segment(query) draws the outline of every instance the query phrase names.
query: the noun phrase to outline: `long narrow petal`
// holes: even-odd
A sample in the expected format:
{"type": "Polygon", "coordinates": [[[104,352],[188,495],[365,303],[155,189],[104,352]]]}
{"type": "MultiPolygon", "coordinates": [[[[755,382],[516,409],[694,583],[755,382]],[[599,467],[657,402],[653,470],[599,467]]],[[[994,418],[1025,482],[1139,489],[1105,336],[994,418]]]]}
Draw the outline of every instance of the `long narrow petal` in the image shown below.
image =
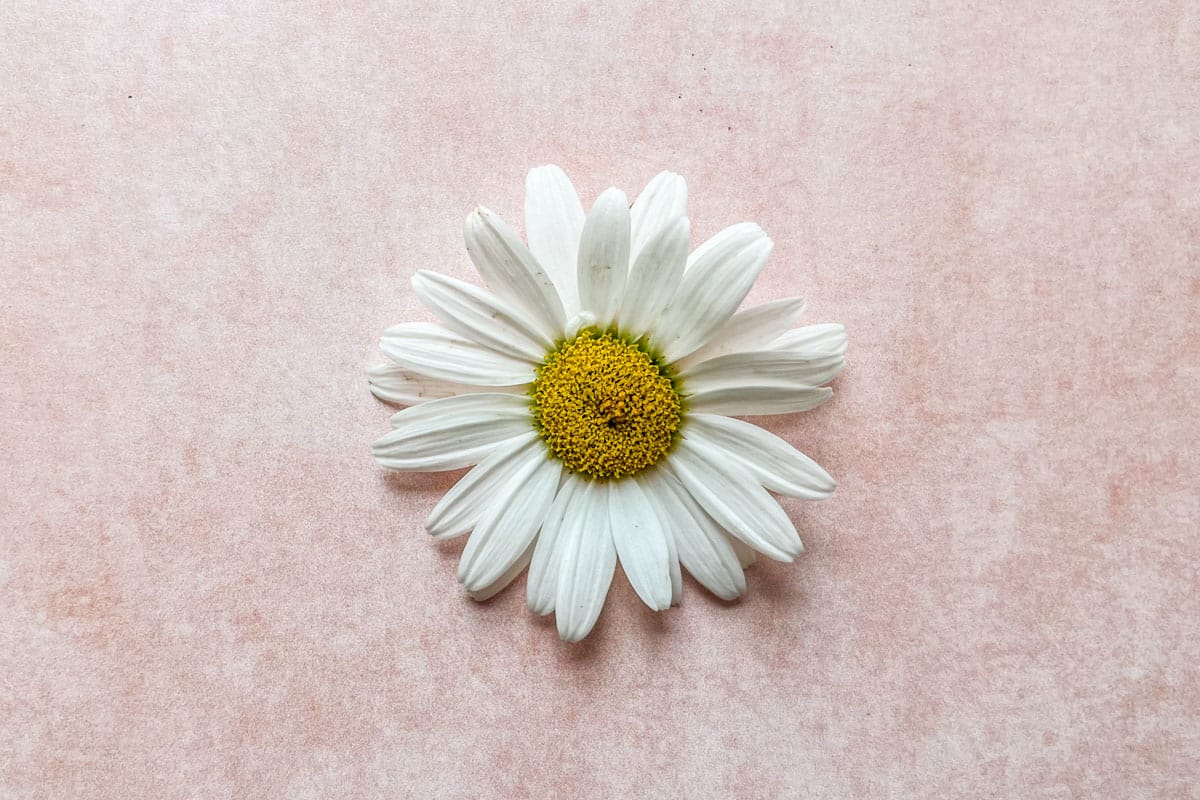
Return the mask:
{"type": "Polygon", "coordinates": [[[461,558],[458,573],[459,579],[469,592],[479,591],[493,584],[532,544],[553,501],[562,471],[562,462],[533,451],[520,463],[499,495],[494,497],[470,536],[461,558]]]}
{"type": "MultiPolygon", "coordinates": [[[[664,534],[668,545],[669,557],[669,568],[671,587],[671,597],[670,602],[673,607],[680,604],[683,590],[682,575],[676,537],[667,523],[663,523],[664,534]]],[[[659,498],[648,494],[648,498],[661,521],[663,515],[663,504],[659,498]]],[[[646,485],[643,483],[643,491],[646,485]]]]}
{"type": "Polygon", "coordinates": [[[592,630],[601,610],[612,580],[616,562],[616,552],[609,524],[609,512],[603,487],[593,482],[585,485],[580,503],[572,503],[563,522],[559,576],[555,605],[556,623],[560,638],[572,642],[581,640],[592,630]]]}
{"type": "MultiPolygon", "coordinates": [[[[418,405],[429,400],[440,399],[460,394],[477,393],[482,391],[503,392],[511,390],[499,387],[490,387],[486,388],[451,382],[419,374],[394,363],[385,363],[371,367],[367,371],[370,390],[380,400],[400,405],[418,405]]],[[[524,388],[512,387],[511,391],[515,393],[524,393],[524,388]]]]}
{"type": "Polygon", "coordinates": [[[480,207],[468,216],[465,228],[465,237],[468,253],[480,274],[495,293],[528,313],[543,335],[552,340],[559,338],[565,329],[566,317],[558,292],[553,282],[524,243],[508,225],[486,208],[480,207]]]}
{"type": "Polygon", "coordinates": [[[393,430],[376,441],[373,450],[377,462],[384,467],[408,471],[439,471],[456,469],[478,463],[501,443],[528,433],[533,425],[527,397],[509,394],[479,393],[457,396],[433,401],[402,410],[392,417],[393,430]]]}
{"type": "Polygon", "coordinates": [[[748,385],[733,384],[694,393],[687,398],[688,407],[690,411],[729,415],[762,415],[792,413],[810,410],[829,400],[833,395],[833,390],[828,387],[798,389],[793,385],[761,381],[748,385]]]}
{"type": "Polygon", "coordinates": [[[771,241],[756,224],[744,223],[725,229],[699,248],[690,258],[678,291],[673,301],[666,309],[658,333],[657,343],[669,361],[675,361],[699,349],[728,321],[752,286],[767,259],[772,247],[771,241]]]}
{"type": "Polygon", "coordinates": [[[577,264],[578,285],[582,310],[591,313],[599,326],[604,327],[612,322],[625,287],[629,263],[630,235],[630,212],[624,193],[611,187],[598,198],[587,217],[582,232],[577,264]]]}
{"type": "Polygon", "coordinates": [[[446,327],[488,348],[534,364],[540,363],[554,342],[540,333],[518,309],[483,289],[445,275],[422,270],[414,275],[412,282],[414,289],[423,302],[434,312],[446,327]]]}
{"type": "Polygon", "coordinates": [[[631,207],[631,260],[635,261],[644,247],[657,236],[661,229],[671,224],[673,220],[686,215],[687,189],[685,180],[679,175],[665,170],[655,176],[638,196],[631,207]]]}
{"type": "Polygon", "coordinates": [[[619,480],[605,484],[608,494],[610,521],[614,543],[622,568],[638,596],[653,610],[660,611],[670,607],[672,591],[670,568],[670,551],[661,522],[638,482],[634,480],[619,480]]]}
{"type": "Polygon", "coordinates": [[[563,482],[548,513],[536,542],[527,582],[527,604],[530,610],[539,615],[545,615],[554,611],[561,557],[561,534],[566,514],[581,495],[584,481],[572,473],[563,482]]]}
{"type": "Polygon", "coordinates": [[[834,354],[845,354],[847,347],[845,329],[840,323],[825,323],[802,327],[784,332],[769,344],[769,350],[786,350],[809,354],[827,353],[834,354]]]}
{"type": "Polygon", "coordinates": [[[727,531],[766,556],[779,561],[792,561],[803,549],[798,535],[788,516],[748,470],[728,458],[719,450],[703,443],[684,438],[677,446],[668,463],[670,469],[703,508],[727,531]]]}
{"type": "Polygon", "coordinates": [[[559,293],[568,320],[578,312],[577,263],[580,240],[585,214],[577,193],[566,174],[557,166],[547,165],[531,169],[526,180],[525,213],[525,229],[531,251],[553,281],[559,293]]]}
{"type": "Polygon", "coordinates": [[[529,361],[517,359],[474,342],[435,324],[418,322],[396,325],[386,330],[380,342],[380,348],[387,357],[409,370],[445,381],[480,386],[516,386],[530,383],[534,378],[534,367],[529,361]]]}
{"type": "Polygon", "coordinates": [[[684,369],[709,359],[735,352],[768,349],[776,349],[771,345],[794,324],[803,313],[805,302],[801,297],[790,297],[766,303],[736,312],[712,337],[708,343],[679,362],[677,368],[684,369]]]}
{"type": "Polygon", "coordinates": [[[833,493],[837,483],[822,467],[781,438],[758,426],[745,421],[718,415],[693,413],[688,416],[683,438],[701,441],[735,459],[744,467],[767,489],[786,495],[807,499],[825,499],[833,493]]]}
{"type": "Polygon", "coordinates": [[[532,543],[517,560],[495,581],[491,584],[478,591],[468,592],[468,597],[477,602],[483,602],[490,599],[508,586],[526,567],[530,562],[533,550],[532,543]]]}
{"type": "Polygon", "coordinates": [[[649,240],[636,258],[631,269],[621,305],[617,312],[618,323],[622,330],[638,335],[650,329],[675,294],[683,274],[690,238],[690,222],[685,218],[677,218],[662,227],[657,234],[649,240]]]}
{"type": "Polygon", "coordinates": [[[425,523],[427,531],[440,541],[468,533],[478,522],[487,506],[511,477],[519,463],[523,463],[532,451],[541,448],[537,433],[531,429],[525,434],[511,439],[498,446],[456,483],[437,503],[425,523]]]}
{"type": "Polygon", "coordinates": [[[732,600],[744,594],[746,586],[743,570],[731,540],[711,516],[700,507],[690,493],[674,477],[663,470],[653,470],[637,478],[644,482],[648,493],[658,502],[663,521],[671,533],[677,549],[679,560],[698,582],[715,595],[726,600],[732,600]]]}
{"type": "Polygon", "coordinates": [[[819,386],[832,380],[844,367],[844,358],[840,354],[820,355],[807,358],[789,351],[752,351],[728,354],[704,361],[681,372],[680,376],[685,392],[697,393],[733,385],[746,385],[760,382],[791,386],[802,389],[819,386]]]}

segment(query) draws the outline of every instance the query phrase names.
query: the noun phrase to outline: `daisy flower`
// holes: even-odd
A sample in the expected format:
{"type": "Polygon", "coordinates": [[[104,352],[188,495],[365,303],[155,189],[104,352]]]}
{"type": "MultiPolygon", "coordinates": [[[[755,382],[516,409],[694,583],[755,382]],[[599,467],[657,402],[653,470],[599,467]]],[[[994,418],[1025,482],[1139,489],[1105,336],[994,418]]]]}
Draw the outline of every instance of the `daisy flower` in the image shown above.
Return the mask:
{"type": "Polygon", "coordinates": [[[409,322],[387,329],[380,344],[390,363],[369,370],[371,392],[385,401],[410,406],[392,416],[392,430],[373,444],[377,463],[395,470],[441,471],[473,466],[435,506],[425,526],[438,540],[469,534],[457,576],[473,599],[487,600],[528,567],[527,606],[537,614],[555,613],[559,636],[576,642],[592,631],[619,563],[637,595],[653,610],[665,610],[681,598],[681,566],[718,597],[732,600],[746,591],[744,569],[758,554],[789,562],[803,550],[796,529],[770,492],[807,499],[828,498],[836,485],[827,472],[784,440],[734,415],[778,414],[811,410],[833,394],[825,385],[843,369],[846,340],[841,324],[793,327],[805,304],[794,296],[738,311],[773,246],[758,225],[743,223],[728,227],[690,253],[685,180],[669,171],[657,175],[630,206],[621,190],[607,189],[586,214],[568,177],[556,166],[542,166],[527,175],[525,210],[527,243],[491,211],[478,207],[465,221],[466,248],[487,289],[433,272],[419,271],[412,280],[415,292],[441,323],[409,322]]]}

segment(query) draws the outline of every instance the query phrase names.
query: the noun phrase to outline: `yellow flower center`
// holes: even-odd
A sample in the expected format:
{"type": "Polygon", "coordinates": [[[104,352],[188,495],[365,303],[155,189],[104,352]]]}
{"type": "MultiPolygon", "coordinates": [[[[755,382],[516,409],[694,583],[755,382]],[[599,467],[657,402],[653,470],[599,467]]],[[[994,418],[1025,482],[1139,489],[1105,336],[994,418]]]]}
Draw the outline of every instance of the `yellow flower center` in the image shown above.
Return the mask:
{"type": "Polygon", "coordinates": [[[593,478],[618,478],[638,473],[661,459],[669,450],[681,420],[681,400],[673,384],[658,362],[647,352],[612,333],[585,329],[553,350],[540,368],[532,388],[535,426],[552,451],[569,469],[593,478]]]}

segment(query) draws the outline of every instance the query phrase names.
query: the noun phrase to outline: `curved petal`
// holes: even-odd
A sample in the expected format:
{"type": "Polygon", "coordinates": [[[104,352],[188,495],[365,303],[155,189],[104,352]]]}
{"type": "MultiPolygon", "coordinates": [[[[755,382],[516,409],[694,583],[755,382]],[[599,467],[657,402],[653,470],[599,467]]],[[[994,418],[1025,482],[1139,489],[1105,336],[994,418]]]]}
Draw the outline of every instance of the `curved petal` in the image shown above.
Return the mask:
{"type": "Polygon", "coordinates": [[[604,484],[607,490],[611,530],[614,543],[622,568],[638,596],[653,610],[660,611],[670,607],[672,592],[670,568],[670,551],[661,522],[638,482],[634,480],[617,480],[604,484]]]}
{"type": "Polygon", "coordinates": [[[437,316],[445,327],[495,351],[535,364],[540,363],[553,345],[553,340],[545,337],[513,307],[485,290],[454,278],[421,269],[413,276],[412,285],[420,298],[437,316]]]}
{"type": "Polygon", "coordinates": [[[698,582],[715,595],[725,600],[733,600],[745,593],[746,587],[744,574],[730,539],[715,521],[696,502],[689,492],[672,476],[661,470],[656,470],[638,478],[645,483],[648,494],[658,501],[663,523],[668,529],[677,550],[679,561],[698,582]]]}
{"type": "Polygon", "coordinates": [[[625,288],[629,262],[630,236],[630,212],[624,193],[611,187],[598,198],[587,217],[582,232],[577,264],[578,286],[582,310],[593,314],[599,326],[606,327],[612,322],[625,288]]]}
{"type": "Polygon", "coordinates": [[[622,330],[639,335],[649,330],[675,294],[683,274],[690,238],[690,222],[685,218],[677,218],[662,227],[658,233],[648,241],[633,263],[624,292],[624,298],[617,312],[618,323],[622,330]]]}
{"type": "Polygon", "coordinates": [[[556,623],[560,638],[572,642],[581,640],[592,630],[601,610],[612,580],[616,562],[616,551],[610,529],[606,495],[601,485],[592,482],[587,484],[567,510],[560,535],[559,577],[555,603],[556,623]]]}
{"type": "Polygon", "coordinates": [[[518,386],[534,381],[534,366],[529,361],[517,359],[479,344],[432,323],[404,323],[387,329],[380,341],[380,348],[387,357],[406,369],[441,380],[478,386],[518,386]]]}
{"type": "Polygon", "coordinates": [[[762,382],[803,389],[819,386],[832,380],[844,367],[844,359],[840,354],[820,355],[808,358],[789,351],[752,351],[728,354],[704,361],[682,372],[680,376],[685,393],[692,392],[697,393],[727,386],[744,385],[762,382]]]}
{"type": "Polygon", "coordinates": [[[759,483],[769,490],[799,498],[816,500],[831,497],[837,483],[822,467],[781,438],[749,422],[718,415],[694,413],[689,415],[683,435],[686,439],[699,440],[735,459],[754,476],[759,483]]]}
{"type": "Polygon", "coordinates": [[[439,471],[456,469],[478,463],[503,442],[526,434],[533,427],[528,398],[509,394],[479,393],[463,395],[432,401],[402,410],[392,417],[393,430],[376,441],[372,451],[379,465],[393,469],[408,471],[439,471]]]}
{"type": "Polygon", "coordinates": [[[509,568],[503,575],[490,585],[478,591],[468,592],[468,597],[477,602],[483,602],[490,599],[508,586],[528,565],[531,559],[533,548],[532,543],[519,558],[509,568]]]}
{"type": "Polygon", "coordinates": [[[530,452],[538,448],[539,438],[535,430],[529,430],[526,434],[512,438],[498,446],[457,482],[437,503],[425,523],[426,530],[438,540],[446,540],[466,533],[475,527],[489,503],[507,482],[519,463],[528,458],[530,452]]]}
{"type": "Polygon", "coordinates": [[[563,463],[540,452],[529,452],[517,467],[499,494],[493,497],[469,538],[459,563],[458,578],[469,592],[481,591],[494,583],[525,553],[536,537],[557,491],[563,463]]]}
{"type": "Polygon", "coordinates": [[[792,561],[803,549],[800,539],[788,516],[748,470],[724,456],[722,452],[701,442],[684,438],[680,442],[668,463],[670,469],[703,508],[727,531],[766,556],[779,561],[792,561]]]}
{"type": "Polygon", "coordinates": [[[576,475],[570,473],[563,482],[548,513],[541,532],[536,540],[534,553],[527,579],[527,604],[530,610],[539,615],[545,615],[554,611],[561,557],[560,549],[561,533],[566,515],[582,492],[584,481],[576,475]]]}
{"type": "Polygon", "coordinates": [[[757,559],[757,554],[753,549],[736,538],[726,534],[725,538],[733,549],[743,570],[754,564],[757,559]]]}
{"type": "Polygon", "coordinates": [[[497,216],[486,208],[480,207],[468,216],[465,227],[465,240],[469,256],[488,286],[497,294],[527,313],[543,335],[552,341],[560,337],[565,328],[566,318],[562,303],[553,282],[515,232],[497,216]]]}
{"type": "Polygon", "coordinates": [[[738,311],[716,332],[708,343],[683,359],[676,366],[681,370],[709,359],[735,352],[768,349],[776,349],[771,345],[797,321],[805,309],[805,301],[799,297],[789,297],[738,311]]]}
{"type": "Polygon", "coordinates": [[[631,261],[635,261],[644,247],[657,236],[660,231],[674,220],[686,215],[687,193],[686,182],[680,175],[665,170],[653,178],[631,206],[631,261]]]}
{"type": "Polygon", "coordinates": [[[847,347],[847,341],[844,326],[836,323],[828,323],[805,326],[784,332],[769,344],[768,349],[777,350],[787,350],[809,354],[845,354],[847,347]]]}
{"type": "Polygon", "coordinates": [[[668,361],[675,361],[699,349],[729,320],[752,286],[772,250],[772,242],[756,224],[744,223],[725,229],[695,251],[690,258],[676,297],[666,309],[658,331],[657,345],[662,349],[668,361]]]}
{"type": "Polygon", "coordinates": [[[367,371],[370,390],[378,399],[399,405],[418,405],[429,400],[440,399],[466,393],[477,393],[482,391],[524,393],[525,387],[482,387],[450,382],[417,373],[392,362],[370,367],[367,371]]]}
{"type": "Polygon", "coordinates": [[[558,166],[546,165],[529,170],[526,181],[525,212],[525,228],[531,252],[553,281],[561,298],[567,319],[573,316],[580,310],[577,283],[577,264],[580,240],[585,214],[577,193],[566,174],[558,166]]]}
{"type": "Polygon", "coordinates": [[[805,388],[799,389],[792,385],[759,381],[750,385],[733,384],[694,393],[687,398],[689,411],[736,416],[741,415],[762,415],[792,413],[810,410],[829,400],[833,395],[833,390],[828,387],[805,388]]]}

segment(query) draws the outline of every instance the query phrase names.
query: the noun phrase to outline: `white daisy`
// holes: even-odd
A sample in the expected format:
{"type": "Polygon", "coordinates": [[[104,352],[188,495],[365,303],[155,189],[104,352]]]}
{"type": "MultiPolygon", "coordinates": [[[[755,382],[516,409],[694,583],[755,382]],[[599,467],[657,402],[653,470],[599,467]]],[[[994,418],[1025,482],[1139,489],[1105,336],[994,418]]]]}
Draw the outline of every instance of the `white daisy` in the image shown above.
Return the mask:
{"type": "Polygon", "coordinates": [[[391,363],[369,370],[371,390],[382,400],[412,406],[392,416],[392,431],[374,443],[374,456],[383,467],[423,472],[473,467],[436,505],[425,526],[438,540],[471,533],[461,558],[458,578],[475,600],[490,598],[528,566],[528,606],[537,614],[555,613],[560,637],[575,642],[592,631],[619,561],[636,594],[652,609],[665,610],[681,598],[681,566],[721,599],[736,599],[746,588],[743,570],[758,554],[789,562],[803,549],[794,525],[769,492],[809,499],[828,498],[836,485],[827,472],[784,440],[732,415],[788,413],[812,409],[832,396],[826,384],[843,369],[846,340],[841,324],[792,328],[805,304],[796,297],[737,311],[773,246],[758,225],[743,223],[725,229],[690,254],[685,181],[671,172],[658,174],[631,207],[618,189],[604,191],[586,215],[571,182],[559,167],[543,166],[529,172],[526,188],[526,244],[500,218],[482,207],[468,215],[465,233],[467,250],[488,289],[422,270],[413,279],[414,290],[442,323],[405,323],[386,330],[380,346],[391,363]]]}

